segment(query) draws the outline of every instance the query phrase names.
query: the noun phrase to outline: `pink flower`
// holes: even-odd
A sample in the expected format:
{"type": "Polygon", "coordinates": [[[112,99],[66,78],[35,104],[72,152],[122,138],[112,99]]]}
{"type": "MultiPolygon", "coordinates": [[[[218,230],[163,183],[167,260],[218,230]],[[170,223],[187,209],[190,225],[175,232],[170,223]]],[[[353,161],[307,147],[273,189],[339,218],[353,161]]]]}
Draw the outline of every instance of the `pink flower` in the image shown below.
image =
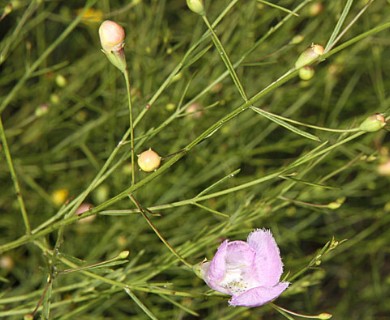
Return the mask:
{"type": "Polygon", "coordinates": [[[255,307],[263,305],[275,299],[289,286],[289,282],[279,282],[283,271],[283,266],[280,255],[279,249],[270,231],[263,229],[258,229],[249,234],[247,242],[241,241],[225,241],[221,244],[212,260],[201,265],[201,273],[204,280],[211,289],[233,296],[228,304],[235,306],[255,307]]]}

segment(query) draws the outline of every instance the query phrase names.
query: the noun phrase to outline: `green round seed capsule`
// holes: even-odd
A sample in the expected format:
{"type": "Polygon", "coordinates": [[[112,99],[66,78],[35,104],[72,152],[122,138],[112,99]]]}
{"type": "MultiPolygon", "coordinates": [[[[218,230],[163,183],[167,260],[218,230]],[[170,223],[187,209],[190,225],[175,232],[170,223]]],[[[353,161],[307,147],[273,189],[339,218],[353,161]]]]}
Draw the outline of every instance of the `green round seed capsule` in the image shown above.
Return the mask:
{"type": "Polygon", "coordinates": [[[299,76],[301,80],[307,81],[313,78],[313,77],[315,73],[314,68],[310,67],[311,66],[307,66],[300,69],[299,70],[299,76]]]}

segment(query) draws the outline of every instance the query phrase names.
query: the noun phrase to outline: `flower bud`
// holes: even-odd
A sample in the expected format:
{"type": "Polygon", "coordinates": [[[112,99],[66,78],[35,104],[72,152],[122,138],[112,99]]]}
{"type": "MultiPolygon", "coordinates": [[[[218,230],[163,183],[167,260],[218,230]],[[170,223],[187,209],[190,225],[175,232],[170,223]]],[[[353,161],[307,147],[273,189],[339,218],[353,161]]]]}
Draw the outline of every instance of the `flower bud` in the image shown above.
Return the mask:
{"type": "Polygon", "coordinates": [[[322,313],[318,315],[318,319],[324,320],[331,319],[332,317],[332,315],[328,313],[322,313]]]}
{"type": "Polygon", "coordinates": [[[126,250],[126,251],[119,252],[121,253],[118,255],[119,260],[120,259],[125,259],[129,256],[130,252],[126,250]]]}
{"type": "Polygon", "coordinates": [[[186,110],[186,114],[191,118],[194,119],[198,119],[202,117],[203,115],[203,108],[200,104],[196,103],[192,103],[192,104],[188,106],[186,110]]]}
{"type": "Polygon", "coordinates": [[[346,199],[345,197],[341,197],[343,198],[338,198],[336,201],[329,203],[327,207],[332,210],[335,210],[341,207],[344,203],[346,199]]]}
{"type": "Polygon", "coordinates": [[[201,0],[187,0],[187,5],[191,11],[192,11],[197,14],[202,15],[202,16],[205,15],[204,7],[203,5],[203,1],[201,0]]]}
{"type": "Polygon", "coordinates": [[[93,206],[91,204],[87,203],[82,203],[77,209],[75,213],[77,215],[81,215],[85,212],[89,211],[93,206]]]}
{"type": "Polygon", "coordinates": [[[151,172],[155,170],[159,167],[161,162],[161,158],[156,152],[151,149],[148,150],[143,152],[139,155],[138,156],[138,164],[141,169],[142,170],[146,172],[151,172]]]}
{"type": "Polygon", "coordinates": [[[367,118],[360,124],[359,129],[363,131],[370,132],[374,132],[378,131],[383,128],[386,124],[386,122],[385,118],[383,114],[377,113],[367,118]]]}
{"type": "Polygon", "coordinates": [[[101,25],[99,29],[99,34],[101,45],[105,54],[112,64],[123,72],[125,71],[126,67],[126,62],[123,48],[124,46],[125,33],[124,29],[120,25],[115,22],[109,20],[105,20],[101,25]]]}
{"type": "MultiPolygon", "coordinates": [[[[82,203],[77,209],[75,213],[76,215],[81,216],[83,213],[88,211],[93,208],[93,205],[88,203],[82,203]]],[[[97,215],[89,215],[91,216],[84,217],[79,220],[78,221],[79,224],[87,224],[95,220],[96,216],[97,215]]]]}
{"type": "Polygon", "coordinates": [[[344,241],[340,242],[338,241],[333,238],[332,238],[330,242],[329,248],[330,250],[334,250],[339,244],[343,242],[344,241]]]}
{"type": "Polygon", "coordinates": [[[307,65],[314,61],[316,59],[324,53],[324,48],[320,45],[318,45],[312,44],[311,47],[306,50],[300,55],[295,64],[295,66],[297,69],[307,65]]]}
{"type": "Polygon", "coordinates": [[[117,51],[121,50],[124,46],[125,32],[122,26],[113,21],[107,20],[101,24],[99,29],[99,33],[101,45],[104,51],[108,52],[117,51]]]}
{"type": "Polygon", "coordinates": [[[36,108],[35,111],[35,116],[39,118],[40,117],[44,116],[45,115],[49,112],[49,105],[47,104],[42,104],[36,108]]]}
{"type": "Polygon", "coordinates": [[[324,10],[324,6],[323,5],[321,2],[314,2],[309,8],[309,12],[310,16],[314,17],[318,15],[324,10]]]}
{"type": "Polygon", "coordinates": [[[341,204],[337,202],[332,202],[328,204],[327,207],[332,210],[336,210],[336,209],[340,208],[341,204]]]}
{"type": "Polygon", "coordinates": [[[7,271],[11,271],[13,268],[15,264],[14,261],[11,256],[7,255],[4,255],[0,257],[0,269],[2,269],[7,271]]]}
{"type": "Polygon", "coordinates": [[[14,8],[12,4],[13,3],[10,3],[6,5],[3,10],[3,14],[1,16],[0,20],[2,20],[14,10],[14,8]]]}

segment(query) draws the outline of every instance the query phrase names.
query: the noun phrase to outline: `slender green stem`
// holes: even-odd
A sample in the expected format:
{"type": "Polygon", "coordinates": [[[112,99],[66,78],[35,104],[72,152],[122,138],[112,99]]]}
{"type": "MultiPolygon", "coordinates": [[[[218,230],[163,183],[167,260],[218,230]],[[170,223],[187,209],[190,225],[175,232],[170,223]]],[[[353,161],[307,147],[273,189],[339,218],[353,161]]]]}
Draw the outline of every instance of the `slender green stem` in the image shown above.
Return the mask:
{"type": "Polygon", "coordinates": [[[23,198],[19,182],[13,163],[10,151],[8,145],[5,133],[1,116],[0,117],[0,137],[1,141],[4,151],[6,159],[7,164],[10,172],[17,198],[20,208],[27,235],[31,234],[31,228],[28,216],[23,198]]]}
{"type": "Polygon", "coordinates": [[[146,212],[145,211],[134,197],[133,195],[129,195],[129,197],[136,206],[146,221],[159,238],[170,251],[184,264],[191,269],[192,269],[192,265],[187,262],[169,243],[161,234],[154,224],[152,222],[147,216],[146,212]]]}
{"type": "MultiPolygon", "coordinates": [[[[318,126],[305,123],[298,121],[285,117],[279,115],[260,109],[262,113],[267,114],[275,118],[283,120],[283,121],[293,123],[302,126],[319,130],[323,131],[341,133],[356,132],[361,130],[359,128],[343,129],[335,129],[323,127],[318,126]]],[[[259,109],[259,108],[253,107],[252,109],[260,110],[259,109]]]]}
{"type": "Polygon", "coordinates": [[[294,168],[303,164],[311,160],[329,152],[330,151],[348,142],[357,138],[362,135],[366,134],[366,132],[360,131],[330,146],[329,147],[322,150],[315,154],[308,155],[308,156],[298,160],[294,162],[289,166],[292,168],[294,168]]]}
{"type": "Polygon", "coordinates": [[[330,51],[326,52],[322,55],[321,56],[321,60],[323,60],[336,53],[343,50],[348,47],[370,36],[378,33],[389,28],[390,28],[390,22],[386,22],[363,33],[341,44],[330,51]]]}
{"type": "MultiPolygon", "coordinates": [[[[58,272],[59,275],[62,275],[71,273],[78,272],[82,270],[89,270],[101,268],[105,268],[117,265],[123,264],[128,262],[128,260],[123,260],[127,258],[127,256],[123,257],[120,255],[124,252],[121,252],[120,254],[113,258],[92,264],[86,265],[75,269],[73,268],[63,270],[58,272]]],[[[127,253],[129,253],[128,250],[127,253]]]]}
{"type": "Polygon", "coordinates": [[[133,115],[132,105],[131,92],[130,82],[128,70],[126,69],[124,73],[123,73],[125,78],[127,94],[128,101],[129,115],[129,125],[130,131],[131,151],[131,165],[132,171],[131,169],[132,185],[136,184],[135,183],[135,158],[134,137],[133,115]]]}
{"type": "Polygon", "coordinates": [[[357,21],[363,14],[373,2],[375,0],[371,0],[371,1],[367,3],[353,19],[343,30],[335,39],[333,39],[332,43],[328,43],[327,45],[327,49],[325,49],[325,53],[326,52],[333,48],[339,41],[347,32],[357,21]]]}
{"type": "MultiPolygon", "coordinates": [[[[51,292],[53,281],[52,275],[49,275],[48,279],[40,298],[35,308],[31,314],[31,316],[33,316],[34,317],[40,309],[44,309],[45,309],[45,306],[42,307],[44,308],[41,308],[42,304],[44,304],[45,299],[47,294],[51,295],[51,292]]],[[[48,319],[48,317],[44,317],[44,319],[48,319]]]]}
{"type": "Polygon", "coordinates": [[[185,312],[186,312],[198,318],[201,316],[198,313],[191,309],[185,306],[173,299],[161,294],[158,295],[163,299],[176,306],[185,312]]]}
{"type": "Polygon", "coordinates": [[[329,314],[321,313],[323,314],[315,315],[306,315],[294,312],[290,310],[280,307],[273,303],[269,304],[275,309],[279,311],[279,312],[282,311],[292,315],[307,319],[330,319],[332,316],[329,314]]]}
{"type": "Polygon", "coordinates": [[[207,18],[206,15],[203,15],[202,18],[211,33],[212,37],[212,39],[219,53],[229,72],[232,79],[244,101],[247,102],[248,100],[247,96],[243,87],[233,66],[223,46],[218,37],[214,31],[207,18]]]}
{"type": "MultiPolygon", "coordinates": [[[[188,297],[193,296],[189,293],[172,290],[156,287],[150,287],[146,285],[142,286],[143,285],[134,285],[128,284],[115,280],[102,276],[90,271],[84,270],[80,270],[80,273],[89,277],[95,279],[112,286],[124,289],[129,288],[133,290],[138,291],[154,293],[171,295],[175,296],[179,296],[188,297]]],[[[64,264],[70,267],[75,269],[81,267],[63,256],[58,255],[58,259],[64,264]]],[[[36,243],[42,251],[51,256],[55,253],[52,252],[54,251],[47,248],[37,241],[36,243]]]]}
{"type": "Polygon", "coordinates": [[[280,10],[294,15],[295,16],[299,16],[298,14],[281,6],[276,5],[271,2],[263,0],[257,0],[257,2],[260,2],[269,6],[280,10]]]}
{"type": "Polygon", "coordinates": [[[194,200],[193,205],[194,205],[202,209],[210,212],[216,215],[221,216],[225,218],[229,218],[229,215],[222,213],[216,210],[212,209],[200,204],[195,201],[194,200]]]}
{"type": "Polygon", "coordinates": [[[313,258],[308,262],[308,264],[297,272],[289,276],[288,278],[291,282],[298,278],[310,269],[318,265],[318,261],[319,263],[327,253],[328,254],[332,249],[333,251],[335,240],[333,239],[329,241],[318,251],[318,252],[314,254],[313,258]]]}
{"type": "Polygon", "coordinates": [[[295,320],[295,318],[294,318],[287,313],[282,310],[275,307],[274,307],[272,303],[270,303],[271,308],[272,307],[282,315],[288,320],[295,320]]]}
{"type": "Polygon", "coordinates": [[[125,291],[136,304],[143,310],[145,314],[149,316],[149,318],[154,320],[158,320],[150,310],[145,306],[131,290],[127,287],[128,288],[124,288],[125,291]]]}
{"type": "Polygon", "coordinates": [[[332,34],[327,43],[324,51],[325,53],[327,52],[336,44],[335,39],[339,33],[342,26],[346,18],[353,3],[353,0],[347,0],[347,2],[339,19],[332,34]]]}

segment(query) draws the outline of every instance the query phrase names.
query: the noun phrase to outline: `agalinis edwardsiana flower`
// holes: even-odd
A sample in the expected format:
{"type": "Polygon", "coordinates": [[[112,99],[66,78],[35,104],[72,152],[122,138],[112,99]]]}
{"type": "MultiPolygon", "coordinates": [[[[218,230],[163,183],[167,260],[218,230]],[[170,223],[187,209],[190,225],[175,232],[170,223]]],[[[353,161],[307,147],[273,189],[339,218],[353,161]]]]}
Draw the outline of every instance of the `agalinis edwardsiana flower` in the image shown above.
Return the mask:
{"type": "Polygon", "coordinates": [[[230,242],[226,240],[220,245],[214,257],[210,262],[206,262],[201,265],[201,275],[209,287],[215,290],[232,296],[229,305],[236,306],[255,307],[263,305],[275,299],[289,286],[289,282],[279,282],[283,271],[283,267],[278,246],[270,231],[263,229],[258,229],[249,234],[247,242],[241,241],[234,241],[230,242]]]}

